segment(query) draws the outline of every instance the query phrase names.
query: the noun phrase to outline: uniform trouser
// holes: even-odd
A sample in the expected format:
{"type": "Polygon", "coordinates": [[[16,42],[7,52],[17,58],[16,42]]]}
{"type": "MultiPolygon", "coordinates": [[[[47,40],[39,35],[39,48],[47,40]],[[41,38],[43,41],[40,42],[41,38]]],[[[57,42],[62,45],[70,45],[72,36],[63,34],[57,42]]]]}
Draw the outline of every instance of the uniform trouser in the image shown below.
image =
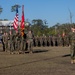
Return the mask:
{"type": "Polygon", "coordinates": [[[34,40],[30,39],[28,41],[28,51],[32,51],[33,49],[32,50],[33,45],[33,41],[34,40]]]}
{"type": "Polygon", "coordinates": [[[20,47],[21,45],[21,49],[19,50],[24,51],[25,51],[26,47],[26,40],[22,40],[21,43],[20,47]]]}
{"type": "Polygon", "coordinates": [[[44,43],[45,41],[45,46],[47,46],[47,41],[45,39],[44,43]]]}
{"type": "Polygon", "coordinates": [[[35,41],[36,46],[38,46],[38,41],[35,41]]]}
{"type": "Polygon", "coordinates": [[[10,42],[10,52],[13,52],[15,49],[14,42],[10,42]]]}
{"type": "Polygon", "coordinates": [[[3,41],[2,40],[3,50],[4,52],[5,50],[5,45],[3,41]]]}
{"type": "Polygon", "coordinates": [[[5,42],[5,49],[8,49],[8,42],[5,42]]]}
{"type": "Polygon", "coordinates": [[[43,45],[43,41],[40,41],[40,45],[42,46],[43,45]]]}
{"type": "Polygon", "coordinates": [[[21,46],[20,48],[21,45],[21,42],[19,41],[17,41],[17,50],[20,50],[21,46]]]}
{"type": "Polygon", "coordinates": [[[3,51],[5,51],[5,46],[2,38],[1,40],[3,47],[3,51]]]}
{"type": "Polygon", "coordinates": [[[72,43],[71,46],[71,59],[75,59],[75,43],[72,43]]]}

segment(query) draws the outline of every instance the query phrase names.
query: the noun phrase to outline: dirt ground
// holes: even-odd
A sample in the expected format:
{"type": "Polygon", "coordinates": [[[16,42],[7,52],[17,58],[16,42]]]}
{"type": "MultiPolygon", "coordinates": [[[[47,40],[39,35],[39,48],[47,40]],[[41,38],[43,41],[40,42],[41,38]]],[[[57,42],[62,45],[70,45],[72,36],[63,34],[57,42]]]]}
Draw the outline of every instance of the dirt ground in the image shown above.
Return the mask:
{"type": "Polygon", "coordinates": [[[9,52],[2,52],[2,50],[0,50],[0,75],[75,75],[75,64],[71,64],[70,61],[71,60],[70,57],[70,48],[68,47],[34,47],[33,50],[33,54],[26,53],[24,54],[9,54],[9,52]]]}

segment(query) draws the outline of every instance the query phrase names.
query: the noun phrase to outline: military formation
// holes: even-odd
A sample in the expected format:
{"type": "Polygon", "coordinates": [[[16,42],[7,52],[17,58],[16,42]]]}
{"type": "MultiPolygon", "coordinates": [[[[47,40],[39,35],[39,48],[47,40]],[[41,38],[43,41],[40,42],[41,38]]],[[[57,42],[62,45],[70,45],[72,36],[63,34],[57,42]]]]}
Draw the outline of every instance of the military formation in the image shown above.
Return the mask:
{"type": "Polygon", "coordinates": [[[33,39],[33,35],[30,29],[27,33],[24,33],[24,31],[20,32],[16,31],[14,34],[11,30],[9,33],[5,32],[2,34],[2,38],[1,39],[3,47],[3,51],[8,52],[6,51],[10,51],[10,54],[13,54],[15,52],[13,51],[18,51],[18,53],[22,52],[20,53],[25,53],[25,51],[29,51],[29,53],[32,53],[33,39]]]}
{"type": "Polygon", "coordinates": [[[54,47],[52,46],[64,46],[62,47],[67,46],[71,45],[70,44],[70,40],[68,36],[63,37],[61,36],[44,36],[46,35],[42,36],[34,36],[32,31],[30,29],[26,34],[24,31],[20,32],[16,31],[14,34],[11,30],[9,33],[5,32],[2,34],[2,39],[3,51],[6,51],[6,53],[8,49],[10,52],[11,53],[17,50],[18,52],[23,51],[21,52],[29,51],[30,53],[34,52],[31,50],[33,50],[33,46],[36,47],[41,47],[42,46],[43,47],[50,46],[54,47]]]}
{"type": "Polygon", "coordinates": [[[32,31],[30,29],[27,33],[23,32],[25,31],[19,32],[18,31],[14,33],[11,31],[9,33],[5,32],[2,34],[2,37],[0,37],[2,42],[3,47],[3,51],[7,52],[9,49],[10,54],[12,54],[16,51],[18,51],[19,55],[21,53],[25,53],[27,50],[29,53],[33,53],[33,47],[41,47],[52,46],[50,47],[59,46],[64,46],[62,47],[66,46],[70,46],[71,54],[71,62],[72,64],[75,63],[75,30],[74,30],[67,35],[63,36],[65,37],[58,35],[60,36],[44,36],[46,35],[40,36],[34,36],[32,31]]]}
{"type": "Polygon", "coordinates": [[[68,35],[67,37],[65,36],[66,37],[58,36],[43,36],[37,37],[39,36],[34,36],[33,42],[34,46],[40,46],[38,47],[43,46],[43,47],[50,46],[69,46],[70,42],[68,35]]]}

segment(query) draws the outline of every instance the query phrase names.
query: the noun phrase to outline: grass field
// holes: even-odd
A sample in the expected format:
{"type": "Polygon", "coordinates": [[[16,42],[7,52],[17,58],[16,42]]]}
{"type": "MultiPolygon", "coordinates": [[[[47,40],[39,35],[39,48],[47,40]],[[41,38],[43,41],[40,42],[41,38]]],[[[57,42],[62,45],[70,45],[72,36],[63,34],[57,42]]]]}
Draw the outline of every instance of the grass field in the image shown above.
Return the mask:
{"type": "Polygon", "coordinates": [[[75,75],[75,64],[71,64],[70,61],[71,60],[70,57],[70,48],[68,47],[34,47],[33,50],[33,54],[25,53],[27,54],[9,54],[9,52],[2,52],[1,50],[0,55],[0,75],[75,75]]]}

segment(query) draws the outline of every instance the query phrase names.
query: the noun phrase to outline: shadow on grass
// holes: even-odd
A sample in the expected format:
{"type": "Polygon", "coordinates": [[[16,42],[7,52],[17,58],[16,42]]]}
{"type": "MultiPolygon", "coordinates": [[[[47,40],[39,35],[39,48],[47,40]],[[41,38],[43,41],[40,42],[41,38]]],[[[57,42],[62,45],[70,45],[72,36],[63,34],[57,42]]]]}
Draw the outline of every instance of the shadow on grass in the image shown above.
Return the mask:
{"type": "Polygon", "coordinates": [[[69,54],[65,54],[67,55],[63,55],[62,57],[67,57],[72,55],[69,54]]]}
{"type": "MultiPolygon", "coordinates": [[[[25,65],[38,62],[50,60],[53,60],[57,58],[66,57],[70,56],[70,54],[68,54],[61,56],[61,55],[53,57],[46,58],[42,59],[38,59],[37,61],[37,59],[33,61],[21,63],[22,64],[16,64],[8,66],[2,67],[0,67],[0,69],[10,68],[13,67],[25,65]]],[[[34,50],[33,53],[37,53],[46,52],[49,50],[44,50],[36,49],[38,50],[34,50]]]]}
{"type": "MultiPolygon", "coordinates": [[[[45,50],[38,49],[31,51],[34,53],[39,53],[48,52],[48,50],[45,50]]],[[[26,50],[25,52],[26,54],[30,52],[26,50]]]]}
{"type": "Polygon", "coordinates": [[[33,53],[37,53],[48,52],[48,50],[44,50],[36,49],[38,50],[34,50],[33,53]]]}

